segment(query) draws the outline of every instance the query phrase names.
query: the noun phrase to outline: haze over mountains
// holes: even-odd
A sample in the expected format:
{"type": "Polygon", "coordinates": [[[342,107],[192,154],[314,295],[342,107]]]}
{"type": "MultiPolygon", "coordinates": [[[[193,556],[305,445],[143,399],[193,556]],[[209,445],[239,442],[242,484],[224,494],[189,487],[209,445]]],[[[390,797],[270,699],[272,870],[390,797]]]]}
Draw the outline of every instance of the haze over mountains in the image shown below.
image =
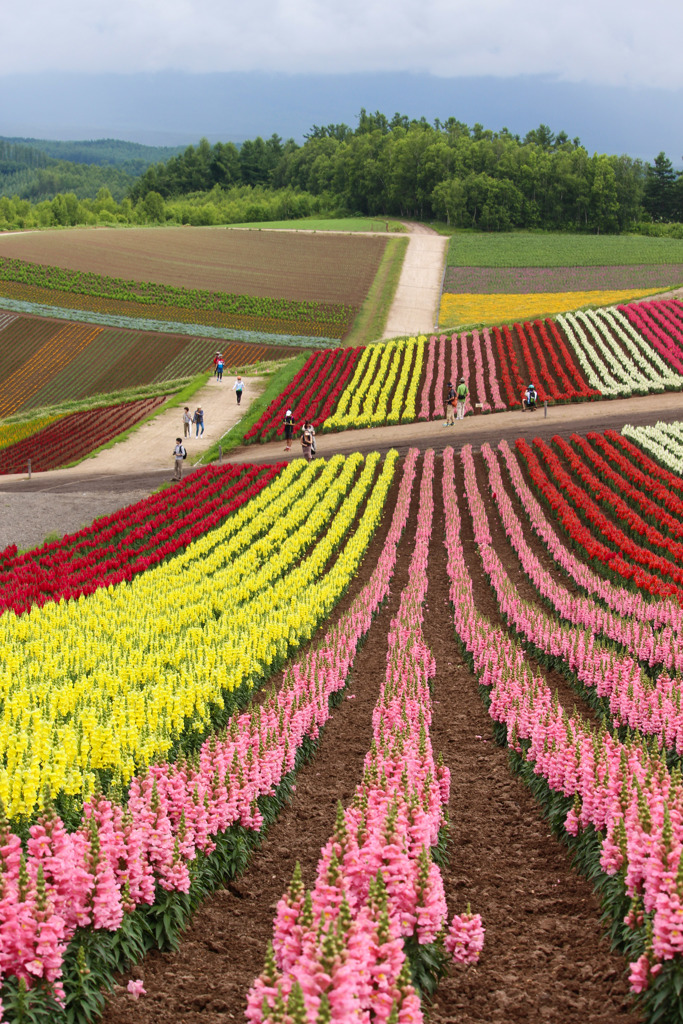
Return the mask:
{"type": "Polygon", "coordinates": [[[54,72],[0,75],[0,135],[62,139],[118,138],[146,144],[175,146],[196,143],[203,135],[211,141],[238,141],[274,133],[301,141],[313,124],[344,122],[355,128],[360,108],[432,119],[452,116],[471,125],[478,122],[495,129],[504,127],[522,135],[542,122],[581,140],[589,152],[624,153],[650,161],[663,149],[677,167],[683,166],[683,90],[607,85],[561,81],[546,75],[524,75],[504,79],[492,76],[448,78],[418,73],[292,74],[261,72],[194,73],[170,71],[122,75],[54,72]]]}

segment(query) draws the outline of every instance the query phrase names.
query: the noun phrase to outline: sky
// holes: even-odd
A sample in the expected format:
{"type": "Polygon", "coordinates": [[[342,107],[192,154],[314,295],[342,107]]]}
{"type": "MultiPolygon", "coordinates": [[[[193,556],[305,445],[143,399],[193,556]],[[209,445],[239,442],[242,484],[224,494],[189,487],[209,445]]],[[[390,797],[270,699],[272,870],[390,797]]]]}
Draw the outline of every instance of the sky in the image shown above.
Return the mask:
{"type": "Polygon", "coordinates": [[[574,0],[573,4],[531,0],[247,0],[59,0],[31,0],[30,5],[12,4],[3,13],[3,37],[13,44],[4,48],[0,72],[0,135],[64,138],[113,136],[148,142],[191,142],[202,136],[238,140],[273,131],[300,139],[311,124],[343,120],[353,126],[360,106],[429,118],[449,116],[524,133],[542,121],[583,139],[589,149],[651,157],[664,148],[678,165],[683,159],[683,63],[679,54],[683,31],[683,2],[666,0],[574,0]]]}

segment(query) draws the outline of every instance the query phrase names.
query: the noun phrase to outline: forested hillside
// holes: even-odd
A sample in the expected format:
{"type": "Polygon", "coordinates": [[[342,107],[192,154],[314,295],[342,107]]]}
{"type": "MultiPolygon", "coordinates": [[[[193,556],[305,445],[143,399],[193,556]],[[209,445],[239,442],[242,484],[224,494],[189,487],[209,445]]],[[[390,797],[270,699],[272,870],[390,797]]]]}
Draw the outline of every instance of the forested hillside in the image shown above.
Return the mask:
{"type": "Polygon", "coordinates": [[[79,199],[94,198],[101,188],[107,188],[114,199],[119,201],[127,195],[138,177],[153,163],[166,160],[181,151],[182,147],[155,147],[111,139],[93,140],[76,142],[17,138],[0,138],[0,195],[15,196],[35,202],[53,198],[60,193],[72,193],[79,199]]]}
{"type": "MultiPolygon", "coordinates": [[[[580,141],[542,125],[521,137],[506,130],[492,131],[476,123],[472,128],[454,118],[430,122],[361,111],[357,129],[341,123],[313,127],[302,145],[275,135],[246,141],[239,147],[230,142],[211,145],[206,139],[140,171],[137,161],[147,160],[153,149],[108,166],[55,162],[45,152],[26,147],[23,166],[15,172],[16,189],[8,188],[10,156],[1,165],[5,183],[2,193],[33,201],[26,204],[0,199],[0,228],[105,223],[184,223],[206,225],[332,214],[382,215],[441,221],[453,227],[498,231],[519,228],[609,233],[639,230],[683,237],[683,176],[661,152],[651,164],[623,155],[589,154],[580,141]]],[[[101,143],[60,144],[80,148],[78,157],[85,159],[90,145],[100,148],[99,161],[117,154],[118,143],[108,139],[101,143]]]]}

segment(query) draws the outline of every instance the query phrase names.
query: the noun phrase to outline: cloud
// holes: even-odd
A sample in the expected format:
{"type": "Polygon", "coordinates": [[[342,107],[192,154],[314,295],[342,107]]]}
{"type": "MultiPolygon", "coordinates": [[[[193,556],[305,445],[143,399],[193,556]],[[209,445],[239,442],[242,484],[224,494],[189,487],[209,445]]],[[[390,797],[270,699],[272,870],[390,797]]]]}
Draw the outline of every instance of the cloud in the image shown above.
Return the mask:
{"type": "Polygon", "coordinates": [[[118,0],[113,4],[108,0],[31,0],[30,11],[15,3],[4,14],[3,37],[13,43],[3,53],[2,74],[54,71],[87,72],[156,72],[166,70],[197,72],[259,71],[303,73],[335,73],[385,71],[426,72],[445,77],[535,74],[552,75],[560,81],[673,89],[683,87],[683,63],[680,59],[680,40],[683,36],[683,5],[673,0],[653,0],[647,7],[637,0],[576,0],[557,4],[543,0],[297,0],[118,0]]]}

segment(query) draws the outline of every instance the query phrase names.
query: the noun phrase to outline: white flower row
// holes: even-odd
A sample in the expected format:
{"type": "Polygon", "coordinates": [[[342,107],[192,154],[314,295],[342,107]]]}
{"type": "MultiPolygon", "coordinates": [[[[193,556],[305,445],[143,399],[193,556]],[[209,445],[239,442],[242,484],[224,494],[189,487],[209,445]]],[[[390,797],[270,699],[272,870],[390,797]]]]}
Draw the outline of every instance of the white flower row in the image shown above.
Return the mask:
{"type": "Polygon", "coordinates": [[[557,321],[563,329],[575,352],[581,367],[590,386],[596,389],[606,396],[615,396],[624,394],[624,390],[611,375],[607,368],[598,355],[579,322],[569,313],[566,317],[561,315],[557,316],[557,321]]]}
{"type": "Polygon", "coordinates": [[[621,394],[647,393],[649,389],[649,383],[626,356],[620,346],[615,343],[602,323],[590,318],[586,312],[581,311],[575,314],[577,320],[587,329],[591,341],[597,348],[601,356],[611,368],[612,374],[622,385],[621,394]]]}
{"type": "Polygon", "coordinates": [[[666,386],[680,387],[681,383],[680,374],[674,372],[669,364],[665,362],[651,344],[637,332],[626,316],[615,307],[611,307],[597,311],[597,315],[607,322],[632,355],[634,359],[647,375],[655,382],[662,382],[666,386]]]}
{"type": "Polygon", "coordinates": [[[654,426],[633,426],[627,423],[622,430],[623,435],[646,451],[654,458],[672,472],[683,476],[683,423],[679,422],[670,423],[657,422],[654,426]]]}

